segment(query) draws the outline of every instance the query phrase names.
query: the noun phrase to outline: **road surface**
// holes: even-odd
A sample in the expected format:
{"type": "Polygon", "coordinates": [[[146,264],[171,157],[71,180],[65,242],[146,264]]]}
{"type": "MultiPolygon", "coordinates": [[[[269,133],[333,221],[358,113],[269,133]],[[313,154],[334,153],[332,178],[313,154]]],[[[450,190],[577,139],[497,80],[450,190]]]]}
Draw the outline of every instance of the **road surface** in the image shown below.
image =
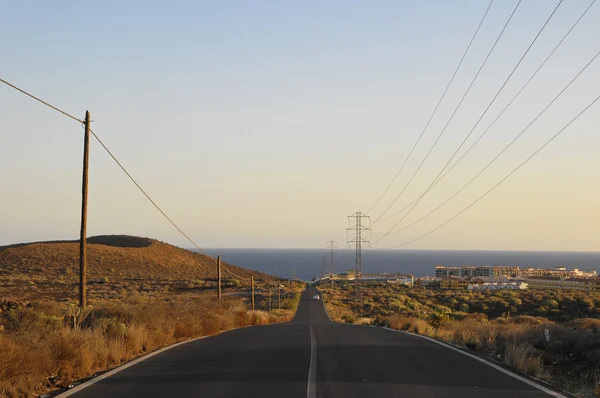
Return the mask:
{"type": "Polygon", "coordinates": [[[222,398],[245,397],[314,397],[323,398],[380,397],[435,398],[509,397],[548,398],[549,394],[495,369],[475,359],[420,337],[379,328],[332,323],[327,316],[321,300],[311,300],[316,289],[309,287],[303,294],[296,316],[290,323],[244,328],[184,344],[163,352],[75,393],[72,397],[130,398],[135,397],[217,397],[222,398]]]}

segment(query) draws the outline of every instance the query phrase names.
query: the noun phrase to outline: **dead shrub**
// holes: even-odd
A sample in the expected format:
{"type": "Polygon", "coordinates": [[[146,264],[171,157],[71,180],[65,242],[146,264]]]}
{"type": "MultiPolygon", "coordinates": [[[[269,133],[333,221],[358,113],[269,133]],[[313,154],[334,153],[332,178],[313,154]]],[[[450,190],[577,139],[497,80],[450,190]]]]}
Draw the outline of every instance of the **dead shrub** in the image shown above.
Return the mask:
{"type": "Polygon", "coordinates": [[[68,311],[64,304],[47,303],[36,308],[17,307],[1,314],[6,329],[0,336],[0,396],[27,396],[47,388],[66,386],[74,381],[122,363],[139,355],[181,340],[219,332],[225,330],[250,324],[267,324],[289,316],[290,310],[272,316],[262,311],[247,311],[239,299],[225,299],[220,302],[213,299],[196,299],[192,300],[177,299],[169,302],[160,301],[112,303],[95,302],[95,306],[79,329],[75,329],[64,319],[68,311]]]}
{"type": "Polygon", "coordinates": [[[544,369],[541,357],[531,345],[527,343],[512,343],[505,346],[504,357],[505,363],[509,366],[525,374],[540,378],[543,376],[544,369]]]}
{"type": "Polygon", "coordinates": [[[600,319],[592,318],[582,318],[574,320],[573,321],[569,323],[569,325],[577,328],[586,329],[600,329],[600,319]]]}
{"type": "Polygon", "coordinates": [[[249,313],[250,317],[250,321],[251,325],[261,325],[268,324],[269,322],[269,314],[263,311],[250,311],[249,313]]]}

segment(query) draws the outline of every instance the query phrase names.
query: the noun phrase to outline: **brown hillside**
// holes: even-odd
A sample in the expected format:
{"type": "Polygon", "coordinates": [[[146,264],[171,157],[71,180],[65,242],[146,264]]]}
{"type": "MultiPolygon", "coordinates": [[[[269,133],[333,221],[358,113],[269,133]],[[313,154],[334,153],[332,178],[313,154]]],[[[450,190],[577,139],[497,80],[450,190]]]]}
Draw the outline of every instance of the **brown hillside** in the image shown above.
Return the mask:
{"type": "MultiPolygon", "coordinates": [[[[172,286],[174,281],[200,283],[217,277],[216,262],[213,258],[152,239],[131,236],[113,235],[92,237],[88,238],[88,281],[92,284],[123,283],[127,288],[127,282],[155,284],[166,283],[172,286]]],[[[61,284],[75,286],[78,280],[79,258],[79,245],[77,241],[56,241],[13,245],[0,247],[0,281],[5,288],[11,288],[13,294],[31,290],[46,291],[45,287],[61,284]]],[[[239,276],[239,278],[223,270],[223,279],[237,279],[244,285],[248,285],[250,276],[263,280],[273,280],[268,275],[248,270],[223,262],[224,266],[239,276]]]]}

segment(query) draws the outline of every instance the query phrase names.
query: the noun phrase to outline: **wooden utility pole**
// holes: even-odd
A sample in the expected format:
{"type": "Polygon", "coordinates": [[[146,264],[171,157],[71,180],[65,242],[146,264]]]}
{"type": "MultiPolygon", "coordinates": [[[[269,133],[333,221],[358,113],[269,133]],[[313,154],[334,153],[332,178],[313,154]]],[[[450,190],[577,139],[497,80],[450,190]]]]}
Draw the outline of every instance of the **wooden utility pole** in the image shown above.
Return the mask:
{"type": "Polygon", "coordinates": [[[278,309],[281,309],[281,288],[279,280],[277,283],[278,297],[278,309]]]}
{"type": "Polygon", "coordinates": [[[271,296],[272,290],[270,286],[268,288],[268,311],[270,314],[271,310],[271,296]]]}
{"type": "Polygon", "coordinates": [[[81,308],[85,308],[87,304],[86,282],[87,264],[86,259],[87,251],[86,253],[87,217],[88,189],[88,176],[89,154],[90,122],[90,114],[87,110],[84,123],[85,127],[84,142],[83,170],[82,185],[82,197],[81,218],[80,241],[80,266],[79,301],[79,305],[81,308]]]}
{"type": "Polygon", "coordinates": [[[255,288],[254,279],[254,275],[251,275],[251,293],[252,311],[256,310],[255,309],[255,288]]]}
{"type": "Polygon", "coordinates": [[[222,280],[221,263],[221,259],[220,254],[217,258],[217,264],[218,284],[218,299],[221,300],[222,295],[221,284],[222,280]]]}
{"type": "Polygon", "coordinates": [[[293,268],[293,275],[292,284],[292,288],[295,288],[296,273],[295,268],[294,266],[293,268]]]}

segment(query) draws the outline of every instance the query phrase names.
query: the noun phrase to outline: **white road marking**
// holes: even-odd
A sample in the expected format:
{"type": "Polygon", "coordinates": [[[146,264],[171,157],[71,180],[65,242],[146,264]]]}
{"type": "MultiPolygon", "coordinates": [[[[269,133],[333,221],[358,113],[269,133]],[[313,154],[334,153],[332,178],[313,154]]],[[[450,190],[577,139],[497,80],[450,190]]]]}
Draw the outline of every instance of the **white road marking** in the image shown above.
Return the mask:
{"type": "Polygon", "coordinates": [[[465,355],[477,360],[501,372],[527,384],[557,398],[568,398],[568,397],[557,392],[549,389],[533,381],[514,373],[480,357],[459,349],[450,345],[427,336],[412,333],[404,331],[400,331],[387,327],[382,327],[384,329],[396,332],[399,332],[422,338],[428,340],[465,355]]]}
{"type": "MultiPolygon", "coordinates": [[[[325,300],[321,300],[323,307],[327,316],[329,320],[329,321],[333,323],[334,322],[328,312],[324,301],[325,300]]],[[[323,297],[323,295],[321,292],[321,297],[323,297]]]]}
{"type": "Polygon", "coordinates": [[[317,352],[317,348],[315,335],[311,324],[310,329],[311,351],[308,379],[307,392],[307,398],[316,398],[316,384],[317,352]]]}

